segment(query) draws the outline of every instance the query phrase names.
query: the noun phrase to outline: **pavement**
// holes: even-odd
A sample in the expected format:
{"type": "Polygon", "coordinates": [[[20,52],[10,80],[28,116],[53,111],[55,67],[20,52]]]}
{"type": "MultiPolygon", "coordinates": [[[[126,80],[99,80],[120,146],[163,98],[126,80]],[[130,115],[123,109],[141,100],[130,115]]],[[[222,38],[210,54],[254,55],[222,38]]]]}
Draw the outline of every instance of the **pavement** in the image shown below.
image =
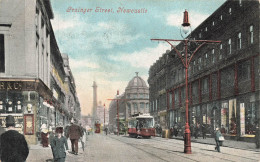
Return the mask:
{"type": "MultiPolygon", "coordinates": [[[[52,151],[50,146],[48,147],[42,147],[41,143],[36,145],[29,145],[29,154],[27,159],[26,162],[53,162],[53,158],[52,151]]],[[[83,150],[82,147],[81,142],[78,143],[79,149],[79,154],[83,154],[83,150]]],[[[69,149],[70,152],[71,150],[71,144],[70,140],[67,140],[69,149]]],[[[67,157],[72,156],[76,156],[72,154],[67,154],[67,157]]],[[[68,161],[71,162],[73,161],[68,161]]]]}
{"type": "MultiPolygon", "coordinates": [[[[260,152],[260,149],[256,149],[256,147],[255,143],[246,142],[242,141],[230,140],[225,140],[223,143],[222,147],[236,148],[238,149],[249,150],[253,151],[260,152]]],[[[203,137],[198,137],[198,139],[196,139],[193,137],[191,137],[191,142],[206,144],[211,145],[216,145],[215,139],[214,138],[210,138],[208,137],[205,139],[201,138],[203,137]]],[[[174,139],[183,140],[183,137],[177,136],[176,138],[175,136],[171,138],[174,139]]]]}

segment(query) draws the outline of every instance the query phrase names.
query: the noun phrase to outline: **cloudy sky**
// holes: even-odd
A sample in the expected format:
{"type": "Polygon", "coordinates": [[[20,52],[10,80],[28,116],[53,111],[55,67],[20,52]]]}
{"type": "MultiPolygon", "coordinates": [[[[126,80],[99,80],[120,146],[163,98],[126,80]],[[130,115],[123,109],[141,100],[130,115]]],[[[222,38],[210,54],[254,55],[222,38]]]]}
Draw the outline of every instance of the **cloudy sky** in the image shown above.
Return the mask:
{"type": "Polygon", "coordinates": [[[117,90],[123,93],[129,81],[135,76],[135,72],[139,72],[139,75],[147,82],[149,68],[170,46],[165,43],[151,42],[150,38],[158,38],[181,39],[180,32],[180,27],[183,17],[183,12],[187,9],[190,15],[190,23],[194,29],[226,1],[224,0],[124,0],[51,0],[54,13],[54,17],[52,24],[59,47],[61,52],[69,54],[70,64],[76,83],[77,92],[79,97],[83,115],[91,113],[93,101],[93,91],[92,87],[93,81],[96,81],[98,86],[98,101],[100,101],[108,107],[110,102],[107,99],[115,96],[117,90]],[[118,9],[139,9],[140,13],[125,13],[118,9]]]}

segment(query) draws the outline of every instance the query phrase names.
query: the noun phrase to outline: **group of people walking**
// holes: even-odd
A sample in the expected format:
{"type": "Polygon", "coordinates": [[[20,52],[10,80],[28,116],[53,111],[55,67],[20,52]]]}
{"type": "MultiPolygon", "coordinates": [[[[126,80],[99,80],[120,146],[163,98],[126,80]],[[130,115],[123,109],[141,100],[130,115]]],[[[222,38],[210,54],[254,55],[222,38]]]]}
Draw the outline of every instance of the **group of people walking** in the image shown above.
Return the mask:
{"type": "Polygon", "coordinates": [[[62,126],[58,126],[49,133],[45,133],[43,129],[41,133],[42,141],[42,146],[44,147],[48,147],[48,141],[49,141],[52,151],[53,157],[55,162],[64,162],[66,157],[66,153],[70,153],[75,154],[73,155],[78,155],[78,144],[79,140],[81,140],[83,151],[84,149],[84,144],[86,140],[82,139],[84,134],[84,136],[86,136],[86,132],[82,126],[75,124],[75,121],[73,120],[72,119],[70,125],[66,126],[64,130],[62,126]],[[70,138],[72,151],[70,152],[69,151],[68,144],[67,140],[70,138]]]}

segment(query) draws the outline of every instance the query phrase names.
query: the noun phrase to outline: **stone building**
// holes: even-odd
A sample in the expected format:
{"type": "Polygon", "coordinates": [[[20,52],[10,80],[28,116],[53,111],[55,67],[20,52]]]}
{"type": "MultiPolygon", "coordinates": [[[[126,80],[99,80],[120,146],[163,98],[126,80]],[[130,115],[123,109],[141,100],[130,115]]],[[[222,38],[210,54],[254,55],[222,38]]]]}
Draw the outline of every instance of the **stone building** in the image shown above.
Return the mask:
{"type": "MultiPolygon", "coordinates": [[[[49,127],[53,127],[59,124],[65,125],[72,116],[66,102],[71,102],[66,99],[71,85],[66,80],[73,75],[67,75],[63,58],[59,50],[50,20],[54,18],[50,0],[18,0],[16,1],[0,1],[0,125],[5,127],[5,116],[10,115],[15,116],[16,122],[15,129],[24,134],[29,144],[36,144],[41,130],[40,128],[43,123],[49,127]]],[[[80,110],[80,104],[75,96],[75,108],[80,110]]]]}
{"type": "MultiPolygon", "coordinates": [[[[140,113],[149,113],[149,89],[146,84],[144,80],[139,76],[137,71],[135,76],[129,81],[124,93],[120,95],[115,97],[116,100],[116,98],[121,99],[118,101],[119,113],[119,118],[122,119],[127,122],[129,117],[132,115],[140,113]]],[[[115,100],[110,103],[109,108],[109,122],[110,128],[117,123],[115,121],[116,118],[117,110],[117,101],[115,100]]]]}
{"type": "MultiPolygon", "coordinates": [[[[220,127],[225,130],[227,138],[240,140],[253,141],[255,132],[255,124],[260,122],[259,93],[259,32],[259,1],[228,0],[194,30],[191,34],[191,39],[202,40],[218,40],[222,43],[213,45],[207,45],[203,47],[196,53],[192,59],[189,70],[189,124],[205,124],[207,127],[207,134],[212,135],[215,128],[220,127]]],[[[185,70],[174,50],[167,52],[150,67],[149,75],[150,97],[150,112],[156,116],[161,112],[165,111],[167,115],[165,115],[166,122],[165,124],[168,129],[176,123],[180,125],[185,125],[185,70]]],[[[175,47],[179,49],[183,46],[179,44],[175,47]]]]}
{"type": "Polygon", "coordinates": [[[132,115],[140,113],[149,113],[149,89],[146,84],[144,80],[139,76],[138,77],[138,72],[136,72],[136,76],[131,80],[129,82],[126,88],[125,89],[126,104],[126,119],[132,115]]]}

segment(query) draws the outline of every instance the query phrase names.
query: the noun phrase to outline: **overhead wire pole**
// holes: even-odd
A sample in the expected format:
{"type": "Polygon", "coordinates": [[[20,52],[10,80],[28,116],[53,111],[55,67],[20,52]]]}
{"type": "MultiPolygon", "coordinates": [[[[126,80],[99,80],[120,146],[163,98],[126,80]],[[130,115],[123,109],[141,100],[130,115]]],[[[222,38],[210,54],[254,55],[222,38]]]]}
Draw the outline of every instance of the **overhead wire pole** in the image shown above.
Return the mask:
{"type": "Polygon", "coordinates": [[[106,119],[106,115],[105,111],[106,109],[106,105],[104,103],[104,126],[105,128],[106,119]]]}
{"type": "Polygon", "coordinates": [[[192,153],[191,148],[191,134],[189,126],[188,109],[189,105],[188,92],[188,70],[191,60],[196,52],[203,46],[206,44],[211,43],[219,43],[222,41],[208,40],[193,40],[189,39],[190,35],[191,35],[191,29],[188,16],[188,13],[185,9],[184,16],[182,27],[183,33],[186,34],[189,32],[190,32],[190,34],[185,38],[183,36],[181,32],[181,35],[184,39],[185,40],[165,39],[150,39],[153,41],[162,41],[166,42],[171,45],[172,49],[176,52],[182,63],[185,68],[185,88],[186,96],[185,94],[186,99],[185,99],[186,119],[185,129],[184,148],[184,153],[190,154],[192,153]],[[183,53],[176,48],[171,42],[184,42],[184,48],[185,46],[184,53],[183,53]],[[199,44],[194,51],[188,49],[188,47],[192,42],[196,44],[196,45],[199,44]]]}
{"type": "Polygon", "coordinates": [[[129,100],[127,99],[120,99],[118,98],[119,96],[119,90],[117,90],[117,98],[116,99],[106,99],[109,100],[116,100],[117,102],[117,134],[119,137],[119,102],[118,104],[119,100],[129,100]]]}

